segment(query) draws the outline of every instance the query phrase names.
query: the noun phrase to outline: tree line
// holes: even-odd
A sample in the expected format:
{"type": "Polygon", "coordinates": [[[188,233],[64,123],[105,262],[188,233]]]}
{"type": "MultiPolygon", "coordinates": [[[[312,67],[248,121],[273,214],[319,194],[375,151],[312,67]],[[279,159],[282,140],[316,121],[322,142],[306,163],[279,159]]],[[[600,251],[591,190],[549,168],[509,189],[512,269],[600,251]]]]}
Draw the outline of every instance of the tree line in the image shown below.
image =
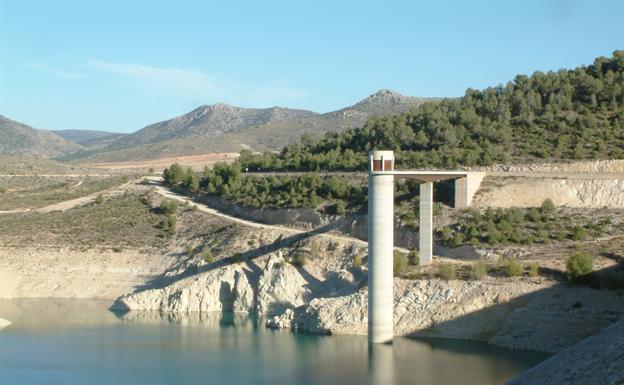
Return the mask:
{"type": "Polygon", "coordinates": [[[530,76],[519,75],[506,84],[481,90],[468,89],[463,97],[426,103],[400,115],[370,118],[363,127],[339,132],[330,132],[318,138],[304,136],[298,143],[287,146],[278,154],[271,153],[255,154],[247,150],[242,151],[238,162],[242,168],[252,171],[277,170],[319,171],[328,170],[366,170],[367,152],[376,149],[395,150],[397,165],[404,168],[486,166],[496,163],[570,159],[603,159],[624,157],[624,51],[615,51],[611,58],[599,57],[591,65],[569,70],[537,72],[530,76]]]}

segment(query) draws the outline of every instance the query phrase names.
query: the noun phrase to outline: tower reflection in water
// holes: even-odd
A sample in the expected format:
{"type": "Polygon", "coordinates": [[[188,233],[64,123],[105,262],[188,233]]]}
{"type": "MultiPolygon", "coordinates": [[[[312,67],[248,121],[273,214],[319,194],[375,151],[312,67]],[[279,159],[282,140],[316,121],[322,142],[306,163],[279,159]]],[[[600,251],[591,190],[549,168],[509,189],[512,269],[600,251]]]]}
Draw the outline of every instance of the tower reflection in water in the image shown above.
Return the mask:
{"type": "Polygon", "coordinates": [[[369,344],[368,350],[369,368],[369,381],[370,385],[388,385],[398,383],[395,381],[394,362],[394,350],[392,344],[369,344]]]}

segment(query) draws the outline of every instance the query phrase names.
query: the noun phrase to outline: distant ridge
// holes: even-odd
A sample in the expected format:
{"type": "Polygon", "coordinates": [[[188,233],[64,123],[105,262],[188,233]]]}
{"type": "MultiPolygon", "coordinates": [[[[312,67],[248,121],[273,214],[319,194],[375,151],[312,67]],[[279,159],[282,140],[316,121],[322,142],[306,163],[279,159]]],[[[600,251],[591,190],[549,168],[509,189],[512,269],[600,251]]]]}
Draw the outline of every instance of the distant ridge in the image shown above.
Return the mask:
{"type": "Polygon", "coordinates": [[[0,155],[28,155],[46,158],[54,157],[77,151],[81,148],[78,144],[71,142],[52,132],[44,130],[36,129],[25,124],[10,119],[0,114],[0,155]]]}
{"type": "Polygon", "coordinates": [[[83,146],[91,146],[98,143],[108,141],[109,143],[128,134],[123,133],[111,132],[105,131],[68,129],[66,130],[54,130],[50,132],[60,136],[67,140],[83,146]]]}
{"type": "Polygon", "coordinates": [[[238,152],[242,149],[251,149],[257,151],[273,151],[280,150],[286,145],[296,142],[303,134],[318,135],[332,131],[339,131],[363,125],[369,117],[376,115],[380,116],[400,113],[431,99],[405,96],[391,90],[380,90],[351,106],[323,114],[310,111],[282,107],[260,108],[243,108],[221,103],[200,106],[186,114],[164,121],[152,124],[94,151],[84,151],[67,159],[92,162],[125,161],[153,159],[168,156],[187,155],[214,152],[238,152]]]}

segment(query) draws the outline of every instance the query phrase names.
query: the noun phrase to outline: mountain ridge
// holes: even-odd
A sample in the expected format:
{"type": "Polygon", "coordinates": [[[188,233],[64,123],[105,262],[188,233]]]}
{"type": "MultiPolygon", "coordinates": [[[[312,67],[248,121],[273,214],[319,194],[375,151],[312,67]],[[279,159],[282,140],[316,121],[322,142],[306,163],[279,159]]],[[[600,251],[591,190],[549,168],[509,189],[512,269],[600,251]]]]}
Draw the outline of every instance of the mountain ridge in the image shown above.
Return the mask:
{"type": "Polygon", "coordinates": [[[0,155],[30,155],[47,158],[54,157],[79,150],[82,146],[67,140],[51,131],[37,129],[23,123],[15,121],[0,114],[0,155]]]}
{"type": "Polygon", "coordinates": [[[199,106],[189,112],[164,121],[153,123],[114,141],[108,145],[94,151],[84,151],[68,156],[66,160],[95,162],[144,160],[176,155],[190,155],[211,152],[238,152],[243,149],[249,149],[257,151],[276,151],[296,141],[303,134],[319,135],[332,131],[338,131],[363,125],[369,117],[376,115],[389,115],[404,112],[415,106],[434,99],[405,96],[393,91],[383,89],[372,94],[352,105],[335,111],[324,113],[278,106],[263,108],[245,108],[222,103],[199,106]]]}

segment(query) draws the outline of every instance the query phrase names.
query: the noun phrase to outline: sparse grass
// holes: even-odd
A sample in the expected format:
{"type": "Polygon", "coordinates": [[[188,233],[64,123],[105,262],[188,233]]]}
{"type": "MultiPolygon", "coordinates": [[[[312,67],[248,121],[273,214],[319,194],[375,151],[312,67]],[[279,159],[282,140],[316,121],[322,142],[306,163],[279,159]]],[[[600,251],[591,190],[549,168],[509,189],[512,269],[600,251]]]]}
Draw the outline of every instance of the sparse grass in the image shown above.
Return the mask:
{"type": "Polygon", "coordinates": [[[420,264],[420,259],[418,250],[412,250],[408,255],[408,260],[409,264],[415,266],[419,266],[420,264]]]}
{"type": "Polygon", "coordinates": [[[0,185],[6,192],[2,194],[2,200],[0,200],[0,210],[7,210],[31,208],[37,208],[72,199],[92,194],[122,184],[124,178],[119,176],[103,177],[49,177],[27,176],[0,177],[0,185]]]}
{"type": "Polygon", "coordinates": [[[457,273],[455,265],[451,263],[445,262],[439,264],[438,269],[439,274],[441,278],[447,281],[455,279],[457,273]]]}
{"type": "Polygon", "coordinates": [[[394,252],[393,259],[393,272],[394,276],[399,276],[403,271],[406,267],[408,263],[408,259],[407,254],[395,250],[394,252]]]}
{"type": "Polygon", "coordinates": [[[353,268],[360,268],[362,265],[362,259],[359,253],[356,253],[354,256],[353,262],[352,264],[353,268]]]}
{"type": "Polygon", "coordinates": [[[515,277],[522,276],[524,269],[523,265],[518,261],[517,260],[512,258],[505,261],[504,266],[505,272],[508,277],[515,277]]]}
{"type": "Polygon", "coordinates": [[[162,243],[158,236],[161,232],[156,227],[162,216],[151,212],[149,207],[142,202],[142,196],[130,193],[104,200],[101,204],[90,204],[60,212],[3,214],[0,223],[0,240],[7,244],[65,244],[69,246],[91,247],[95,246],[122,247],[159,247],[162,243]]]}
{"type": "Polygon", "coordinates": [[[538,262],[532,262],[528,264],[528,275],[531,277],[538,277],[540,274],[540,266],[538,262]]]}
{"type": "Polygon", "coordinates": [[[471,272],[470,276],[471,278],[476,280],[480,280],[484,279],[487,274],[487,267],[485,261],[484,261],[480,259],[480,260],[474,262],[471,267],[471,272]]]}
{"type": "Polygon", "coordinates": [[[203,260],[207,263],[211,263],[214,261],[214,257],[209,247],[208,246],[204,246],[204,247],[201,254],[203,260]]]}

